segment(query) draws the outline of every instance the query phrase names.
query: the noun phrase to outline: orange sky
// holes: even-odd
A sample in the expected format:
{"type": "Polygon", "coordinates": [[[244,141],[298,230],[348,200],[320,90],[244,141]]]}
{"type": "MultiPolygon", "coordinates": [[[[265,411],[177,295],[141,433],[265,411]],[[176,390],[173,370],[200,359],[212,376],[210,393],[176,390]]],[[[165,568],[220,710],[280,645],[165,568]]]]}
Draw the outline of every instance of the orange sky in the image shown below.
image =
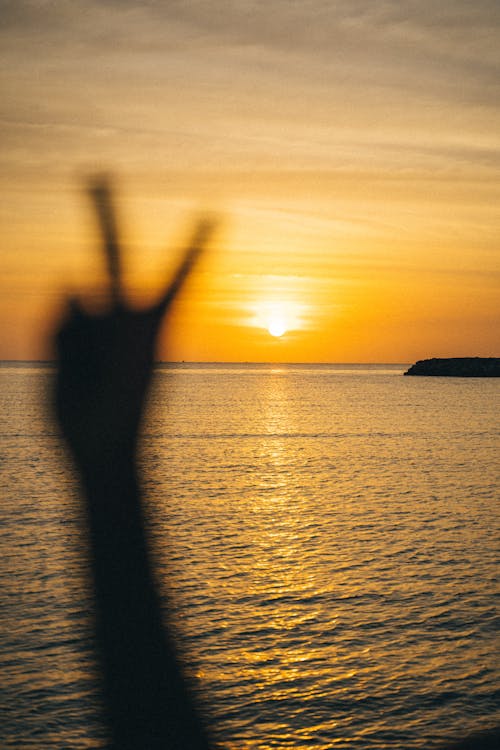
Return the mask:
{"type": "Polygon", "coordinates": [[[81,189],[83,176],[105,169],[117,174],[127,265],[126,281],[133,300],[146,299],[160,286],[189,232],[190,221],[198,210],[212,209],[222,217],[222,226],[177,307],[159,355],[174,360],[408,362],[428,356],[499,355],[500,119],[499,115],[500,11],[497,2],[305,2],[187,2],[36,2],[2,3],[0,222],[2,237],[0,358],[39,358],[50,356],[48,331],[64,289],[83,290],[103,275],[91,213],[81,189]],[[271,323],[287,330],[278,338],[267,331],[271,323]]]}

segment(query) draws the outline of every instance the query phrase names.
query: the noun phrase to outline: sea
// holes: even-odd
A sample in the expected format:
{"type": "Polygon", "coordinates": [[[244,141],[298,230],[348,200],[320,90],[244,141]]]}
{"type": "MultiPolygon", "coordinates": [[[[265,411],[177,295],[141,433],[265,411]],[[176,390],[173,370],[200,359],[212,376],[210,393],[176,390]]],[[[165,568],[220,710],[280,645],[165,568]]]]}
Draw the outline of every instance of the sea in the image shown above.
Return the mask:
{"type": "MultiPolygon", "coordinates": [[[[499,600],[499,448],[500,380],[403,376],[406,365],[158,364],[141,437],[141,463],[148,529],[162,601],[168,608],[189,681],[221,747],[231,750],[438,748],[455,739],[500,725],[499,600]]],[[[94,651],[92,594],[87,573],[87,539],[77,478],[49,409],[55,370],[45,363],[8,363],[0,366],[0,432],[2,503],[0,580],[2,587],[0,647],[1,748],[105,748],[106,736],[101,717],[100,679],[94,651]]]]}

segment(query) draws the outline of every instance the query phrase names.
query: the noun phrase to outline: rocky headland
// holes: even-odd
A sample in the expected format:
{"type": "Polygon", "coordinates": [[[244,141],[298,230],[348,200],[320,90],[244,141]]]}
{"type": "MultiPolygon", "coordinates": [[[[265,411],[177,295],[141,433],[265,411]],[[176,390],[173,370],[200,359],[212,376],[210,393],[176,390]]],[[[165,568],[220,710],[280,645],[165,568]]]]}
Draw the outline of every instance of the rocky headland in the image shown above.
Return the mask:
{"type": "Polygon", "coordinates": [[[466,357],[462,358],[434,358],[416,361],[403,375],[422,376],[474,377],[500,377],[500,358],[492,357],[487,358],[481,357],[466,357]]]}

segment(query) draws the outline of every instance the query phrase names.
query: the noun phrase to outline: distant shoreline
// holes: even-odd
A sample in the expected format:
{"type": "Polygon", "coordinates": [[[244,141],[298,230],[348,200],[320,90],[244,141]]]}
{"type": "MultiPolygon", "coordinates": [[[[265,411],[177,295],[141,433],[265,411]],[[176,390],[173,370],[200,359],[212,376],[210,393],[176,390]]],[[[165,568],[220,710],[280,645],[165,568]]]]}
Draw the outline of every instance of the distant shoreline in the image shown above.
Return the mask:
{"type": "MultiPolygon", "coordinates": [[[[500,358],[494,357],[460,357],[455,358],[431,358],[417,361],[413,364],[397,362],[285,362],[261,361],[257,362],[245,361],[198,361],[176,360],[158,360],[154,361],[154,367],[159,369],[176,368],[210,368],[225,367],[229,368],[248,367],[306,367],[357,368],[370,368],[379,369],[384,367],[393,369],[400,368],[404,376],[479,377],[500,377],[500,358]]],[[[0,361],[0,368],[7,369],[19,367],[56,369],[58,360],[50,359],[45,360],[39,359],[27,360],[7,359],[0,361]]]]}
{"type": "Polygon", "coordinates": [[[434,358],[416,361],[404,374],[406,376],[427,376],[450,377],[500,377],[500,358],[494,357],[467,357],[465,358],[434,358]]]}

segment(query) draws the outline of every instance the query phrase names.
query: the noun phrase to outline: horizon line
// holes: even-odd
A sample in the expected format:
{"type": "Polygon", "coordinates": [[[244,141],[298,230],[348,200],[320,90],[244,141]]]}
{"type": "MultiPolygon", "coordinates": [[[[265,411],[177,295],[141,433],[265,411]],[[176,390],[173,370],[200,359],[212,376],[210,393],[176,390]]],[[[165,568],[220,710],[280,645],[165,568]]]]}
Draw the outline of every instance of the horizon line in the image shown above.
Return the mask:
{"type": "MultiPolygon", "coordinates": [[[[354,362],[352,361],[281,361],[247,360],[167,360],[159,359],[154,361],[153,365],[164,364],[191,364],[214,365],[227,364],[236,365],[240,364],[249,365],[346,365],[407,365],[411,362],[363,361],[354,362]]],[[[31,359],[4,358],[0,360],[0,364],[9,363],[57,364],[58,359],[39,359],[35,358],[31,359]]]]}

